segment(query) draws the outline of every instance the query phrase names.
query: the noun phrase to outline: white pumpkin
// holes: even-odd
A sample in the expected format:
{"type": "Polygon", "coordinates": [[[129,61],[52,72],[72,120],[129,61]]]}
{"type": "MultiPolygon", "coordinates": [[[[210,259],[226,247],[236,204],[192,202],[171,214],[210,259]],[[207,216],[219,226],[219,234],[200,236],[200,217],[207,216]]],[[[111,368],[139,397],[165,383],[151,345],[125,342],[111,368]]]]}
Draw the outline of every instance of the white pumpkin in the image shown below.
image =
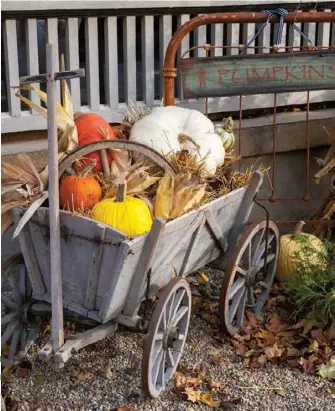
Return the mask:
{"type": "Polygon", "coordinates": [[[214,124],[203,114],[198,111],[172,106],[154,108],[152,112],[135,123],[130,132],[130,140],[142,143],[154,149],[164,155],[168,155],[172,152],[177,152],[183,150],[187,150],[194,155],[200,160],[205,158],[205,168],[208,173],[214,174],[217,168],[224,164],[225,152],[221,139],[214,131],[214,124]],[[189,137],[199,146],[198,148],[190,141],[180,141],[179,136],[181,133],[189,137]]]}

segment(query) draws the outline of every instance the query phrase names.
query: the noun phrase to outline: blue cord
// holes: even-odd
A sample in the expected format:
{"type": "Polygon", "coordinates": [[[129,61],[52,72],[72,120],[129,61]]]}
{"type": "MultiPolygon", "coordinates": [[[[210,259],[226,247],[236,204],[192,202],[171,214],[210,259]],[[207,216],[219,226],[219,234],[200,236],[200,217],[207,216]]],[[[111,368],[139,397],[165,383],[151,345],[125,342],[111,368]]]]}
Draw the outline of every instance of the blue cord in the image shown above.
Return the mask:
{"type": "MultiPolygon", "coordinates": [[[[247,49],[255,40],[262,32],[267,24],[268,24],[273,16],[278,15],[280,20],[279,24],[277,36],[275,45],[280,45],[281,43],[283,31],[284,23],[284,17],[288,14],[287,10],[280,8],[279,9],[271,10],[264,10],[261,12],[269,14],[267,19],[266,22],[264,22],[258,31],[243,49],[240,54],[245,53],[247,49]]],[[[317,48],[314,45],[308,38],[299,28],[299,27],[294,24],[293,23],[293,28],[303,37],[304,37],[309,44],[315,49],[317,48]]]]}

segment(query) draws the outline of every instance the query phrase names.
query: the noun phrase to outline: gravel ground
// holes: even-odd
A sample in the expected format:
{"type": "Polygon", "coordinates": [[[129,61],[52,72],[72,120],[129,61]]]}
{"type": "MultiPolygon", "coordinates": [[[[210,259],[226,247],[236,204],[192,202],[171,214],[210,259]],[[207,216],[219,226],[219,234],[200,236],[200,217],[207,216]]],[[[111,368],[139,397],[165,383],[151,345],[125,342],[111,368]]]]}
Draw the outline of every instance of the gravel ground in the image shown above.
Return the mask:
{"type": "MultiPolygon", "coordinates": [[[[194,404],[186,400],[182,393],[175,391],[173,382],[157,400],[148,400],[144,398],[141,389],[140,373],[142,352],[142,335],[119,330],[116,334],[82,350],[68,361],[63,371],[59,373],[53,371],[51,364],[45,364],[36,360],[37,349],[46,341],[47,336],[31,349],[29,357],[33,364],[32,369],[26,376],[19,376],[18,371],[4,387],[8,396],[17,402],[18,406],[15,410],[56,411],[80,411],[97,410],[109,411],[124,407],[130,407],[134,410],[192,411],[214,409],[204,405],[194,404]],[[110,372],[105,373],[108,367],[110,372]]],[[[329,411],[334,409],[334,404],[328,391],[329,384],[318,377],[306,375],[297,370],[288,369],[269,364],[263,369],[245,369],[241,361],[236,357],[232,348],[228,343],[218,343],[205,332],[209,325],[197,316],[193,315],[186,347],[181,362],[184,374],[199,370],[207,364],[210,378],[224,384],[212,395],[222,403],[220,409],[230,410],[295,411],[329,411]],[[213,364],[211,353],[214,348],[220,357],[220,365],[213,364]],[[287,391],[283,397],[271,388],[280,387],[287,391]],[[238,387],[263,387],[260,390],[238,387]]]]}

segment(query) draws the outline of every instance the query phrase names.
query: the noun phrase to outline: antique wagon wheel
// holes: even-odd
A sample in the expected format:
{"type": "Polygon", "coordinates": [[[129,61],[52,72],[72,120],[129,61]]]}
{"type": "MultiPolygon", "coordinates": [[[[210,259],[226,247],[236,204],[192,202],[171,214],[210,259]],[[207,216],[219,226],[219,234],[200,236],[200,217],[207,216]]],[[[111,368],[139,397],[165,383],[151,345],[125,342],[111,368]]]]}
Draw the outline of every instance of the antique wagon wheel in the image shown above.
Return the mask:
{"type": "Polygon", "coordinates": [[[148,332],[144,342],[142,365],[142,385],[146,394],[152,398],[157,398],[164,389],[169,380],[171,379],[177,367],[181,357],[187,335],[189,324],[191,309],[191,293],[189,285],[185,279],[179,278],[174,278],[162,290],[150,321],[148,332]]]}
{"type": "Polygon", "coordinates": [[[268,231],[266,230],[267,222],[263,221],[259,223],[255,222],[248,227],[242,235],[238,242],[234,253],[227,267],[222,284],[219,309],[221,326],[224,331],[232,335],[238,332],[243,323],[245,310],[251,308],[260,311],[267,298],[274,278],[277,265],[279,249],[279,233],[277,225],[273,221],[269,221],[268,231]],[[267,257],[266,254],[266,239],[268,244],[267,257]],[[265,255],[266,257],[266,267],[264,267],[265,263],[265,255]]]}
{"type": "Polygon", "coordinates": [[[105,176],[109,176],[109,168],[106,150],[111,150],[115,149],[122,150],[126,150],[140,153],[157,164],[163,169],[171,174],[175,174],[175,170],[165,157],[158,152],[140,143],[124,140],[107,140],[103,141],[95,142],[78,148],[65,157],[59,164],[59,176],[61,177],[64,172],[69,170],[75,161],[93,152],[100,151],[105,176]]]}
{"type": "Polygon", "coordinates": [[[32,289],[22,254],[18,254],[4,262],[2,266],[1,285],[2,289],[1,302],[1,342],[3,365],[7,366],[11,364],[16,360],[23,358],[26,354],[31,345],[37,338],[40,324],[40,320],[38,317],[34,318],[29,314],[29,309],[32,303],[32,289]],[[3,346],[9,345],[8,353],[4,353],[3,346]]]}

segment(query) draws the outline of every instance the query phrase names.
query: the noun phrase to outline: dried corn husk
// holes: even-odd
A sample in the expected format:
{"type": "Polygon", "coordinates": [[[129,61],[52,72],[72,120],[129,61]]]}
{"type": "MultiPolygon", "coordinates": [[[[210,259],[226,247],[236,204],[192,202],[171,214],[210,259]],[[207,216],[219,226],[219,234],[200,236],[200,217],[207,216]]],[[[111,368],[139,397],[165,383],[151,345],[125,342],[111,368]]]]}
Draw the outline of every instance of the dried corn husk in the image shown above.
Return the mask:
{"type": "Polygon", "coordinates": [[[2,232],[3,234],[12,223],[12,220],[10,211],[14,208],[28,205],[33,203],[37,200],[41,198],[44,189],[44,185],[37,170],[30,158],[27,154],[19,154],[17,157],[17,166],[12,164],[4,163],[1,166],[4,177],[2,180],[2,184],[6,186],[2,190],[2,203],[1,207],[2,221],[2,232]]]}
{"type": "Polygon", "coordinates": [[[197,207],[201,202],[205,194],[206,190],[206,184],[201,184],[203,185],[198,185],[194,187],[184,187],[179,191],[175,193],[174,203],[174,207],[169,219],[173,219],[178,217],[197,207]]]}
{"type": "Polygon", "coordinates": [[[156,194],[155,203],[155,217],[162,217],[168,220],[170,216],[173,209],[174,193],[174,179],[172,175],[168,173],[166,173],[163,178],[159,182],[156,194]]]}
{"type": "MultiPolygon", "coordinates": [[[[127,194],[132,195],[140,195],[144,193],[147,189],[160,180],[161,176],[157,175],[156,171],[150,166],[145,165],[145,163],[138,162],[131,166],[126,172],[127,194]]],[[[113,175],[112,187],[107,187],[106,191],[105,198],[111,198],[116,196],[117,188],[116,181],[119,175],[126,171],[125,165],[118,168],[118,172],[113,175]]]]}

